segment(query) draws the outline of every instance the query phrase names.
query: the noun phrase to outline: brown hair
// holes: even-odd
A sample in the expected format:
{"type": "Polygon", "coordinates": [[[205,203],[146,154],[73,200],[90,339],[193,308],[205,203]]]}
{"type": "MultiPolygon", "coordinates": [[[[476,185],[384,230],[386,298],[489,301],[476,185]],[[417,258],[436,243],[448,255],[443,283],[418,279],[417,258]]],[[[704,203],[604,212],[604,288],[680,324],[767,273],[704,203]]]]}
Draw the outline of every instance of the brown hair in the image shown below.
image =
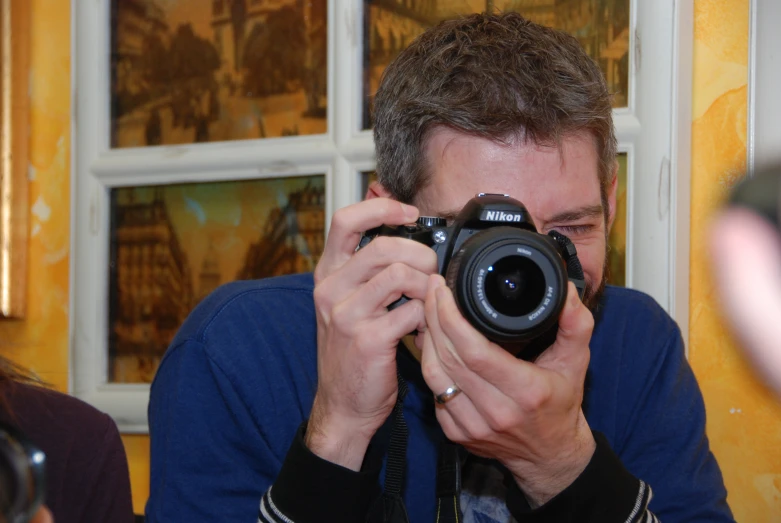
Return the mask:
{"type": "Polygon", "coordinates": [[[0,410],[5,412],[14,418],[14,413],[10,411],[7,394],[13,391],[14,385],[21,384],[32,385],[45,387],[49,385],[42,381],[38,376],[10,360],[0,355],[0,410]]]}
{"type": "Polygon", "coordinates": [[[607,188],[612,180],[616,158],[616,140],[613,127],[611,97],[600,69],[571,35],[530,22],[517,13],[475,14],[443,22],[422,34],[391,63],[385,71],[374,101],[374,135],[377,159],[376,169],[379,181],[397,200],[410,203],[430,179],[423,152],[427,133],[436,126],[448,126],[458,131],[504,143],[519,140],[541,145],[559,145],[566,135],[587,131],[594,137],[599,159],[598,171],[605,213],[607,188]]]}

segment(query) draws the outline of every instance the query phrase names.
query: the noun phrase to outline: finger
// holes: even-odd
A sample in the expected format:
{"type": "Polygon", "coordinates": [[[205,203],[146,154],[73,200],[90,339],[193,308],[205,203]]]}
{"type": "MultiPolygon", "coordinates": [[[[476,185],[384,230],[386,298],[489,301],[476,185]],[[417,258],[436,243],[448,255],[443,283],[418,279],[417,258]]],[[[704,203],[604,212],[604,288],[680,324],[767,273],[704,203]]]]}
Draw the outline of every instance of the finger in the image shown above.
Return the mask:
{"type": "Polygon", "coordinates": [[[423,300],[426,294],[428,275],[418,271],[402,263],[394,263],[384,269],[347,298],[335,306],[332,312],[332,317],[341,317],[340,321],[356,323],[365,319],[386,314],[388,306],[402,297],[403,295],[411,299],[423,300]]]}
{"type": "MultiPolygon", "coordinates": [[[[459,394],[443,404],[436,403],[436,413],[438,421],[448,439],[457,443],[464,443],[483,435],[486,424],[469,394],[462,389],[458,382],[448,376],[441,364],[430,332],[428,330],[424,335],[422,350],[421,365],[423,375],[426,382],[435,397],[445,391],[450,387],[455,386],[462,390],[459,394]]],[[[470,391],[475,389],[470,387],[470,391]]]]}
{"type": "Polygon", "coordinates": [[[387,198],[375,198],[345,207],[336,211],[332,218],[323,254],[315,271],[315,281],[319,282],[347,261],[353,254],[363,232],[384,224],[397,225],[414,222],[419,217],[419,211],[415,207],[387,198]]]}
{"type": "MultiPolygon", "coordinates": [[[[431,248],[418,242],[403,238],[382,237],[374,239],[370,244],[353,255],[353,257],[317,285],[314,296],[318,310],[325,319],[329,318],[334,307],[358,291],[362,285],[372,280],[383,271],[394,264],[401,264],[425,276],[437,271],[437,255],[431,248]]],[[[399,282],[403,282],[406,275],[398,274],[399,282]]],[[[376,314],[373,307],[372,311],[362,316],[376,314]]],[[[386,302],[385,306],[393,302],[396,298],[386,302]]],[[[423,298],[414,294],[413,298],[423,298]]]]}
{"type": "Polygon", "coordinates": [[[732,209],[718,216],[710,231],[710,245],[713,270],[725,317],[758,368],[768,376],[775,387],[781,391],[781,351],[779,343],[781,332],[778,321],[781,315],[781,238],[778,233],[767,221],[745,209],[732,209]]]}
{"type": "Polygon", "coordinates": [[[540,367],[556,371],[564,375],[574,382],[581,382],[584,378],[590,357],[589,346],[594,326],[594,320],[593,315],[580,299],[574,284],[569,281],[566,302],[559,317],[558,329],[555,341],[552,346],[542,353],[535,363],[540,367]]]}
{"type": "Polygon", "coordinates": [[[367,335],[372,337],[375,344],[379,346],[386,346],[393,343],[398,344],[402,337],[417,329],[423,328],[425,324],[424,307],[422,300],[413,299],[394,309],[386,313],[366,325],[367,335]]]}
{"type": "Polygon", "coordinates": [[[446,287],[442,278],[437,275],[429,278],[429,292],[426,302],[426,313],[427,325],[445,370],[453,378],[463,381],[463,390],[471,389],[470,395],[478,394],[478,388],[482,395],[486,395],[494,388],[503,395],[517,397],[523,394],[525,390],[536,387],[542,379],[534,365],[516,358],[496,344],[491,343],[466,320],[462,316],[456,304],[451,291],[446,287]]]}

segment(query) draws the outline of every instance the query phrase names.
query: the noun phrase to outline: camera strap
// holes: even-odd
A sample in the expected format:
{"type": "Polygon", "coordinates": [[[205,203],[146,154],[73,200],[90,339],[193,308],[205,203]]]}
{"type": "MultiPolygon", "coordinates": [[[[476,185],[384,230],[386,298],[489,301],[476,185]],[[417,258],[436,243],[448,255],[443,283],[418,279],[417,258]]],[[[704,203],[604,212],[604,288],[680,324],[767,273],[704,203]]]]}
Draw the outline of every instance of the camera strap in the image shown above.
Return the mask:
{"type": "Polygon", "coordinates": [[[392,414],[393,420],[387,454],[384,489],[381,495],[373,504],[367,516],[367,523],[410,523],[405,507],[402,492],[405,478],[408,430],[403,413],[403,403],[408,391],[407,383],[397,369],[398,390],[396,402],[392,414]]]}
{"type": "Polygon", "coordinates": [[[570,239],[554,230],[547,234],[558,243],[563,252],[562,254],[565,260],[569,279],[574,283],[578,291],[579,296],[582,300],[585,290],[585,279],[583,270],[577,254],[576,248],[570,239]]]}
{"type": "Polygon", "coordinates": [[[436,523],[461,523],[462,519],[459,499],[461,490],[461,466],[460,447],[446,439],[440,444],[437,467],[436,493],[437,497],[437,516],[436,523]]]}
{"type": "MultiPolygon", "coordinates": [[[[408,391],[406,382],[399,371],[397,371],[398,393],[392,414],[393,419],[387,453],[384,488],[382,494],[373,504],[367,516],[367,523],[410,523],[402,495],[406,471],[406,462],[408,430],[403,411],[403,403],[408,391]]],[[[445,438],[440,444],[438,457],[436,482],[437,510],[435,523],[462,523],[462,518],[459,499],[461,488],[461,464],[460,447],[445,438]]]]}

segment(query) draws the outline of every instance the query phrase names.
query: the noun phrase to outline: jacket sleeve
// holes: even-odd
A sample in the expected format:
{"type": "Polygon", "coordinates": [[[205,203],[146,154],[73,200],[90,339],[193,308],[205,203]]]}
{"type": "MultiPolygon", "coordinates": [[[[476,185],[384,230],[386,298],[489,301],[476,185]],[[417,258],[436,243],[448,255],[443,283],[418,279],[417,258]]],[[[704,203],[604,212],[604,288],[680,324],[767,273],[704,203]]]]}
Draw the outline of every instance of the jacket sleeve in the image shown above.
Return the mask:
{"type": "Polygon", "coordinates": [[[160,366],[151,390],[149,417],[151,445],[151,472],[150,495],[146,508],[147,522],[202,521],[247,522],[259,517],[261,521],[363,521],[356,514],[364,502],[367,506],[377,482],[378,470],[354,472],[323,460],[308,451],[303,442],[304,420],[309,411],[294,408],[297,403],[281,396],[292,392],[272,380],[259,375],[252,391],[243,389],[231,379],[232,372],[213,359],[202,342],[189,339],[169,349],[160,366]],[[261,402],[246,401],[250,396],[263,398],[261,402]],[[288,412],[274,410],[283,404],[288,412]],[[254,411],[259,408],[265,409],[264,415],[254,411]]]}
{"type": "Polygon", "coordinates": [[[513,482],[508,491],[507,505],[515,520],[530,523],[566,522],[591,523],[655,523],[659,521],[647,508],[652,495],[650,487],[644,482],[636,478],[629,473],[609,446],[605,436],[595,431],[596,450],[585,470],[569,487],[541,507],[532,510],[521,490],[513,482]]]}
{"type": "Polygon", "coordinates": [[[282,468],[273,485],[263,495],[258,516],[258,523],[302,523],[326,521],[353,522],[364,522],[372,499],[378,494],[378,482],[379,466],[365,467],[359,473],[334,464],[320,458],[311,452],[304,443],[306,424],[303,424],[297,433],[289,450],[282,468]]]}

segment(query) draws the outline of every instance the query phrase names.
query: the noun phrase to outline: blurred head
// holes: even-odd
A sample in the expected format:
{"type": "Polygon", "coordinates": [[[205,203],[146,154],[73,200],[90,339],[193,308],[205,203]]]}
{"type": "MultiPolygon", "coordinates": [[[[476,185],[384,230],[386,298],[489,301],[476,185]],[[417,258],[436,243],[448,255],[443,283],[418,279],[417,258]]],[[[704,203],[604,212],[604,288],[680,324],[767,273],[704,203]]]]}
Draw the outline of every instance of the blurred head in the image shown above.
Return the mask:
{"type": "Polygon", "coordinates": [[[607,191],[615,172],[616,140],[613,127],[611,97],[600,69],[571,35],[530,22],[517,13],[475,14],[440,23],[413,41],[386,70],[374,101],[374,135],[376,147],[378,180],[391,196],[403,202],[414,203],[416,196],[431,180],[430,160],[424,154],[426,142],[435,128],[444,127],[469,135],[501,143],[526,143],[533,145],[558,147],[565,137],[589,135],[594,139],[603,207],[608,210],[607,191]]]}

